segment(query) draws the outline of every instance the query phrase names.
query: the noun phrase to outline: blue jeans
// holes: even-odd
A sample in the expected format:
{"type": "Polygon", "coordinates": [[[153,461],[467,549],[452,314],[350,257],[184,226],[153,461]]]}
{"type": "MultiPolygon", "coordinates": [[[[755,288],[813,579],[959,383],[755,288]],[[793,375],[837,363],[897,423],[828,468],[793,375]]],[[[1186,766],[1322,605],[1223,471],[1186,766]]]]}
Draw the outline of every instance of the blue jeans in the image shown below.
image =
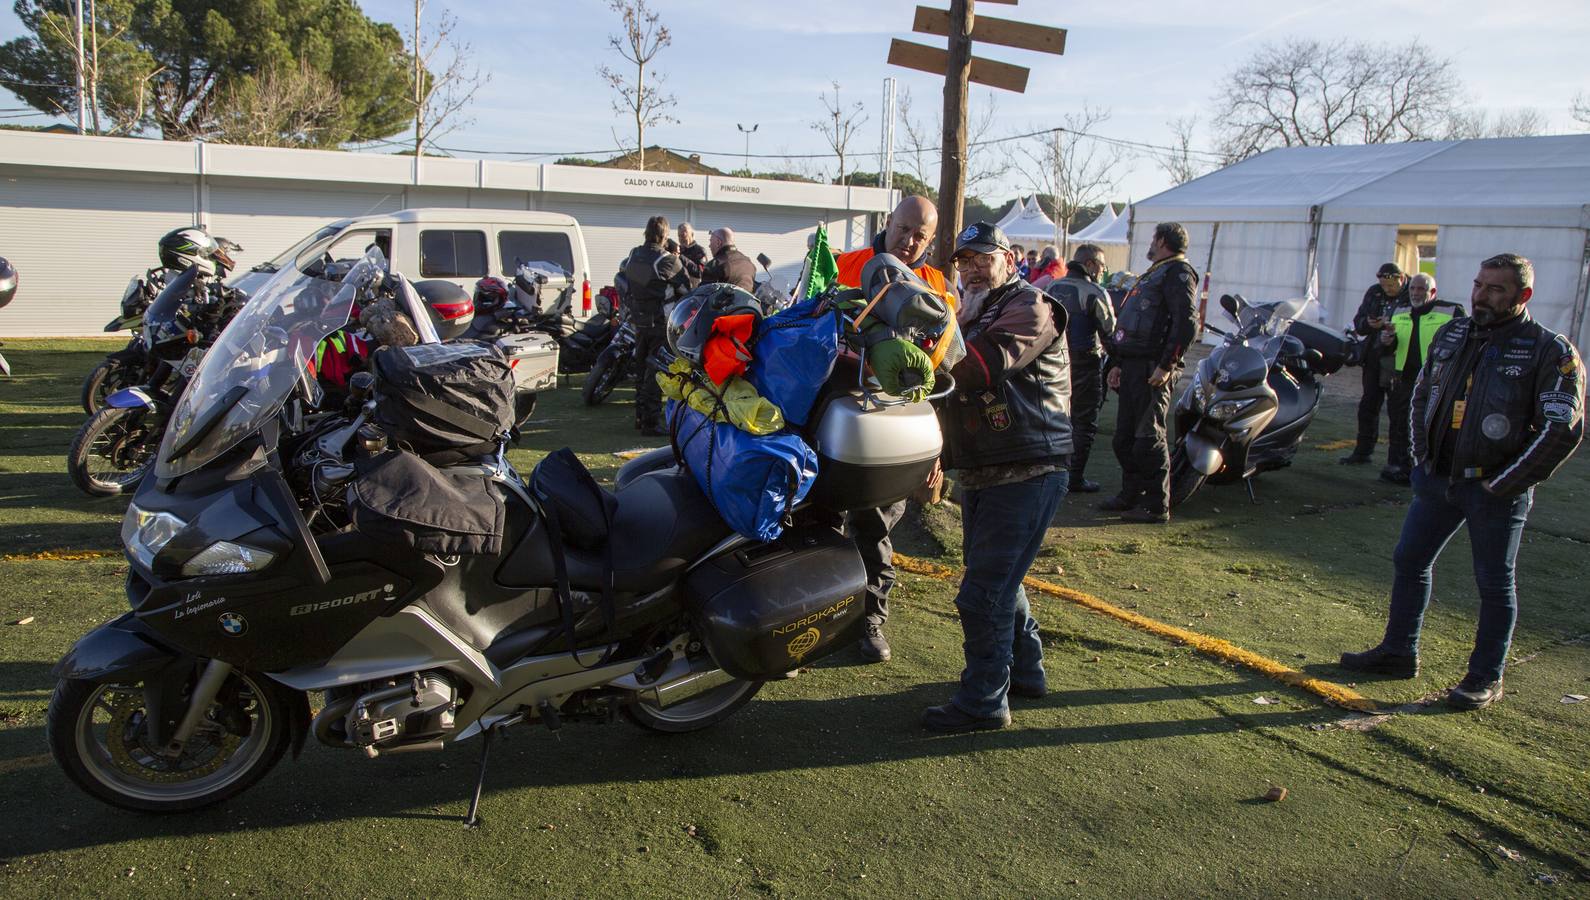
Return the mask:
{"type": "Polygon", "coordinates": [[[1453,480],[1425,473],[1421,464],[1411,470],[1414,493],[1394,555],[1395,574],[1384,647],[1416,654],[1424,615],[1431,596],[1434,563],[1448,542],[1466,522],[1470,538],[1474,572],[1480,600],[1477,634],[1467,671],[1489,681],[1501,678],[1517,615],[1515,563],[1522,533],[1532,502],[1533,488],[1511,499],[1491,495],[1474,479],[1453,480]]]}
{"type": "Polygon", "coordinates": [[[1037,625],[1021,583],[1041,547],[1048,526],[1069,488],[1069,472],[1062,470],[1022,482],[963,492],[962,510],[965,572],[955,601],[963,628],[966,665],[952,703],[965,713],[980,717],[996,717],[1008,711],[1007,693],[1013,680],[1025,687],[1042,688],[1046,685],[1037,625]]]}

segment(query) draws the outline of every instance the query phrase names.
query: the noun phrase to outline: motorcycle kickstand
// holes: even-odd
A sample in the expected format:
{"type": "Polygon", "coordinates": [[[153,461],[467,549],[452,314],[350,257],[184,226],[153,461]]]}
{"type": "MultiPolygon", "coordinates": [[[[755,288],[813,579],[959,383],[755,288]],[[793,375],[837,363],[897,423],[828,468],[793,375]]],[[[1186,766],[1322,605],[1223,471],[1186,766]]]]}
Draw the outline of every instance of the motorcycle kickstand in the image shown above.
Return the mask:
{"type": "Polygon", "coordinates": [[[482,821],[478,814],[487,768],[490,747],[497,730],[495,726],[484,731],[477,780],[473,794],[466,817],[463,823],[466,828],[473,829],[480,827],[482,821]]]}
{"type": "Polygon", "coordinates": [[[1243,479],[1243,483],[1247,493],[1250,503],[1254,504],[1258,503],[1253,485],[1253,481],[1251,477],[1243,479]]]}

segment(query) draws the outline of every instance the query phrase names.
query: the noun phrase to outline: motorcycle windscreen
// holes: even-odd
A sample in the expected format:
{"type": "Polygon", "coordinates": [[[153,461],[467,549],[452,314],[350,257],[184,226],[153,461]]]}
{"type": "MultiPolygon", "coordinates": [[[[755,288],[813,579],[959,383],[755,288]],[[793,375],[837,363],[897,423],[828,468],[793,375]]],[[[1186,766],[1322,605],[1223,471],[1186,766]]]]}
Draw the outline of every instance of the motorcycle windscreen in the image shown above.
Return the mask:
{"type": "MultiPolygon", "coordinates": [[[[319,342],[348,322],[358,290],[385,273],[386,261],[373,246],[340,282],[318,278],[298,266],[285,268],[266,283],[231,321],[200,364],[193,380],[179,401],[162,442],[156,466],[156,477],[173,478],[191,473],[231,449],[275,415],[300,380],[306,377],[308,364],[319,342]]],[[[299,259],[314,258],[307,253],[299,259]]]]}

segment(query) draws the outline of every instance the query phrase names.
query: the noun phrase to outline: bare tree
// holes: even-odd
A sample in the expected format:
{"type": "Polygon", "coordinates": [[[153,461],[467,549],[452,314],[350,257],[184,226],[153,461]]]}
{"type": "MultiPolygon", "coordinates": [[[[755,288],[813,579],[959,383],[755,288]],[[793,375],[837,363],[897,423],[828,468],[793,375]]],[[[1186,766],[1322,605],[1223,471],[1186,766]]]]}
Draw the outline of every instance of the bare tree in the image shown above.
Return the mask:
{"type": "Polygon", "coordinates": [[[1215,124],[1220,133],[1222,151],[1230,161],[1240,160],[1274,147],[1380,143],[1427,139],[1439,136],[1461,94],[1460,84],[1450,61],[1437,57],[1421,44],[1396,46],[1294,39],[1260,48],[1249,60],[1227,75],[1215,99],[1215,124]]]}
{"type": "Polygon", "coordinates": [[[421,30],[425,0],[414,0],[414,25],[408,41],[413,63],[408,72],[408,89],[405,98],[412,109],[414,125],[414,153],[417,158],[423,155],[425,145],[469,122],[461,113],[469,105],[480,88],[490,81],[490,76],[468,62],[471,57],[471,44],[456,39],[457,19],[445,10],[424,34],[421,30]],[[445,49],[447,58],[446,68],[437,69],[437,54],[445,49]]]}
{"type": "MultiPolygon", "coordinates": [[[[676,98],[660,91],[665,78],[653,71],[651,84],[646,83],[647,67],[660,50],[672,44],[670,30],[659,21],[659,14],[650,9],[646,0],[609,0],[610,8],[621,15],[624,28],[623,36],[610,36],[609,41],[612,48],[636,70],[632,80],[605,65],[599,67],[598,72],[617,95],[612,107],[616,113],[633,116],[635,126],[635,144],[639,170],[645,170],[645,131],[649,126],[678,121],[665,111],[676,105],[676,98]]],[[[622,150],[624,143],[614,132],[614,137],[622,150]]]]}
{"type": "Polygon", "coordinates": [[[1015,167],[1025,175],[1036,193],[1050,195],[1054,204],[1054,218],[1058,228],[1057,243],[1064,254],[1069,252],[1069,234],[1073,220],[1082,209],[1102,203],[1116,190],[1121,178],[1130,171],[1127,152],[1119,145],[1087,136],[1092,130],[1110,118],[1109,110],[1084,106],[1081,111],[1064,115],[1057,130],[1019,142],[1015,146],[1015,167]]]}
{"type": "Polygon", "coordinates": [[[1570,115],[1579,126],[1590,129],[1590,93],[1578,92],[1573,99],[1570,111],[1570,115]]]}
{"type": "Polygon", "coordinates": [[[1156,153],[1155,158],[1158,165],[1170,178],[1174,185],[1184,184],[1204,174],[1210,167],[1197,156],[1197,151],[1193,150],[1193,139],[1199,119],[1195,116],[1181,117],[1166,123],[1173,133],[1169,148],[1156,153]]]}
{"type": "Polygon", "coordinates": [[[1451,140],[1533,136],[1544,134],[1548,128],[1547,120],[1537,109],[1525,108],[1503,111],[1494,116],[1482,109],[1462,108],[1455,111],[1448,122],[1443,137],[1451,140]]]}
{"type": "Polygon", "coordinates": [[[840,83],[832,81],[833,97],[832,103],[826,94],[818,94],[827,114],[824,118],[810,122],[810,127],[822,135],[838,159],[838,183],[844,183],[848,146],[856,130],[867,120],[863,104],[859,101],[847,107],[840,100],[840,83]]]}
{"type": "Polygon", "coordinates": [[[330,78],[303,62],[296,67],[282,66],[270,68],[255,76],[249,76],[230,84],[218,95],[217,113],[209,138],[217,142],[282,147],[335,147],[350,138],[350,124],[342,114],[342,95],[330,78]]]}
{"type": "MultiPolygon", "coordinates": [[[[965,192],[969,196],[976,196],[980,189],[1002,179],[1010,171],[1010,161],[1007,155],[994,150],[986,144],[992,132],[998,111],[997,99],[991,90],[979,96],[970,95],[968,107],[976,110],[968,122],[965,192]]],[[[902,135],[900,151],[912,174],[925,184],[937,185],[939,181],[938,166],[941,153],[942,113],[936,106],[928,122],[912,118],[912,98],[908,87],[899,93],[896,104],[901,127],[898,133],[902,135]]]]}

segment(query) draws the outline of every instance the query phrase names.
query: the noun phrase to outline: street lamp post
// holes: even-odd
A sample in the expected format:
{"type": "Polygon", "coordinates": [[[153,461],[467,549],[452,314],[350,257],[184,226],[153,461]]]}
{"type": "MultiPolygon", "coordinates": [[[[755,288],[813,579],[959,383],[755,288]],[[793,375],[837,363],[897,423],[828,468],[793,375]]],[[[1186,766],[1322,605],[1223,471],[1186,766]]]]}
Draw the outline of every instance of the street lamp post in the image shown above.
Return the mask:
{"type": "Polygon", "coordinates": [[[748,177],[751,171],[749,163],[749,151],[750,135],[758,129],[760,123],[754,123],[748,128],[745,126],[737,123],[737,129],[745,135],[745,152],[744,167],[748,177]]]}

